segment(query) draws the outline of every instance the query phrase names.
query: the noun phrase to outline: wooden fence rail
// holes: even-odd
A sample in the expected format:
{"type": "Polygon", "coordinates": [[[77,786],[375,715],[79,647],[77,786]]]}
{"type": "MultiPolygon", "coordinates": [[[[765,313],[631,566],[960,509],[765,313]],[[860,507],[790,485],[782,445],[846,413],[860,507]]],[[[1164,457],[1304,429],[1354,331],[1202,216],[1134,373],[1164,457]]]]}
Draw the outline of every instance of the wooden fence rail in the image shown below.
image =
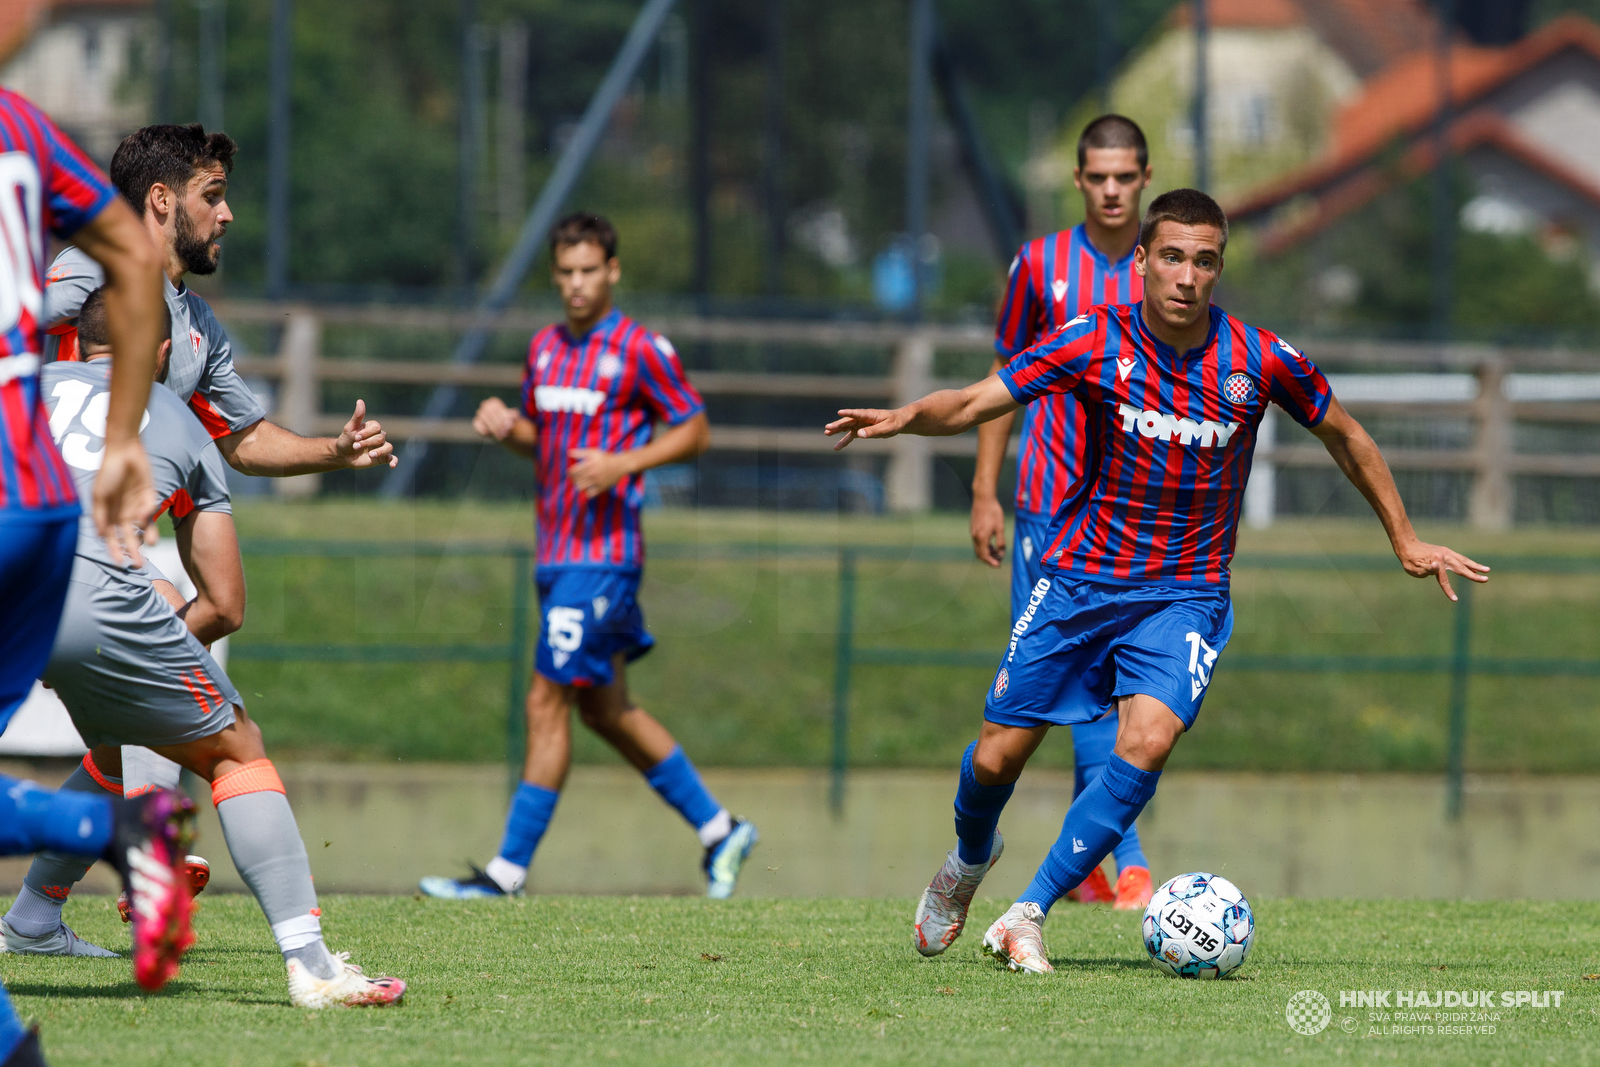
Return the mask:
{"type": "MultiPolygon", "coordinates": [[[[1319,341],[1313,356],[1325,370],[1359,372],[1366,387],[1345,404],[1353,413],[1423,419],[1466,418],[1473,424],[1473,444],[1463,449],[1391,448],[1384,453],[1395,470],[1457,472],[1472,476],[1468,521],[1483,528],[1505,528],[1511,521],[1514,476],[1600,477],[1600,454],[1526,454],[1512,450],[1515,422],[1600,424],[1600,390],[1567,399],[1512,400],[1506,388],[1508,374],[1600,374],[1600,351],[1353,341],[1319,341]],[[1476,378],[1475,399],[1463,400],[1459,389],[1441,389],[1437,400],[1418,388],[1417,372],[1434,375],[1470,373],[1476,378]],[[1374,373],[1411,377],[1374,380],[1374,373]],[[1391,393],[1382,382],[1398,383],[1391,393]]],[[[525,335],[551,323],[550,315],[518,310],[490,320],[466,311],[412,307],[308,306],[226,301],[215,308],[224,322],[282,325],[278,355],[238,359],[240,373],[279,382],[275,419],[301,434],[337,433],[347,415],[319,410],[322,382],[474,386],[507,390],[520,384],[521,368],[515,365],[324,358],[321,349],[322,330],[328,325],[456,332],[479,324],[525,335]]],[[[824,347],[893,348],[892,374],[880,376],[693,371],[690,376],[703,395],[814,399],[891,404],[905,403],[936,388],[965,385],[966,381],[933,377],[935,351],[992,352],[992,333],[981,327],[734,319],[666,318],[648,324],[681,342],[711,342],[824,347]]],[[[855,445],[865,454],[889,457],[884,489],[893,510],[920,511],[931,506],[933,458],[976,454],[975,434],[935,439],[904,437],[855,445]]],[[[1269,522],[1276,468],[1332,467],[1321,446],[1280,442],[1273,419],[1263,425],[1248,511],[1253,522],[1269,522]]],[[[712,439],[715,450],[801,454],[830,452],[832,444],[817,428],[717,425],[712,439]]],[[[392,438],[477,443],[468,419],[383,418],[392,438]]],[[[283,484],[288,491],[315,492],[315,481],[295,478],[283,484]]]]}

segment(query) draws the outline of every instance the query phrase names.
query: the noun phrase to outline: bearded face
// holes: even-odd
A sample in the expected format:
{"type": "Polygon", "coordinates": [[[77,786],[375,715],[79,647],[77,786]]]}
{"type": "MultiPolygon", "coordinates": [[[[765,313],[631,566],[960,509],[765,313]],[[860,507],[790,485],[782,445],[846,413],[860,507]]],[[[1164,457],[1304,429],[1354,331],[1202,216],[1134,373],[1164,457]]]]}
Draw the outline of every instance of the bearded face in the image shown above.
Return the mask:
{"type": "Polygon", "coordinates": [[[214,238],[222,235],[209,233],[202,234],[192,215],[180,200],[176,206],[174,221],[174,251],[187,273],[198,275],[209,275],[215,272],[219,264],[221,248],[214,238]]]}

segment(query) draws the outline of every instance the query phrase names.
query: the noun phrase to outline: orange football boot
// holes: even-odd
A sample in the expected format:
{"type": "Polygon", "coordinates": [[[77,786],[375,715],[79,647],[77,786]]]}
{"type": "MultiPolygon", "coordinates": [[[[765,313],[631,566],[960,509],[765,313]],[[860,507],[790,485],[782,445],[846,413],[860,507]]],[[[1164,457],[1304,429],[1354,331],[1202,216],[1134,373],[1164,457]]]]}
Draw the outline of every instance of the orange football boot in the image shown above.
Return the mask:
{"type": "MultiPolygon", "coordinates": [[[[190,854],[186,856],[184,867],[185,876],[190,887],[192,897],[203,891],[209,883],[210,869],[208,861],[202,857],[190,854]]],[[[132,923],[132,910],[127,893],[122,892],[115,903],[122,923],[132,923]]]]}
{"type": "Polygon", "coordinates": [[[1082,903],[1111,903],[1117,899],[1104,872],[1100,867],[1095,867],[1080,885],[1067,893],[1066,900],[1082,903]]]}
{"type": "Polygon", "coordinates": [[[1144,910],[1152,898],[1152,885],[1150,872],[1146,867],[1130,866],[1121,871],[1117,882],[1114,908],[1118,910],[1144,910]]]}

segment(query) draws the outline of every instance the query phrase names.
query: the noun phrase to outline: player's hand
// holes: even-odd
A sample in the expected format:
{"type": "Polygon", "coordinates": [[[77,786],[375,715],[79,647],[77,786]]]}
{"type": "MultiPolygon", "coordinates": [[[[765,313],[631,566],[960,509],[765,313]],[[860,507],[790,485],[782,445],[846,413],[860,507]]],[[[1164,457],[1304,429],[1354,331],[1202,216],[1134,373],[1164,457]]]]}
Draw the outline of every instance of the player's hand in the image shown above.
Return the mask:
{"type": "Polygon", "coordinates": [[[1457,601],[1458,597],[1452,588],[1447,575],[1452,572],[1478,583],[1487,583],[1490,568],[1444,546],[1415,541],[1397,551],[1397,555],[1406,572],[1415,577],[1435,576],[1442,590],[1450,600],[1457,601]]]}
{"type": "Polygon", "coordinates": [[[155,544],[156,529],[153,519],[159,505],[147,456],[137,438],[122,442],[106,442],[102,455],[102,462],[93,487],[92,513],[97,530],[106,543],[111,560],[120,565],[127,561],[133,566],[142,566],[141,544],[155,544]]]}
{"type": "Polygon", "coordinates": [[[1004,511],[997,496],[974,496],[970,520],[970,533],[976,557],[989,566],[998,568],[1003,561],[1007,546],[1006,539],[1004,511]]]}
{"type": "Polygon", "coordinates": [[[338,456],[351,468],[367,468],[381,465],[396,467],[399,459],[393,453],[393,444],[387,441],[386,435],[379,421],[365,419],[366,410],[364,400],[358,399],[352,417],[346,424],[335,445],[338,456]]]}
{"type": "Polygon", "coordinates": [[[834,451],[841,450],[857,438],[866,439],[886,438],[899,434],[911,417],[906,408],[892,410],[872,409],[839,409],[838,414],[842,417],[826,425],[824,432],[826,436],[844,435],[843,439],[834,445],[834,451]]]}
{"type": "Polygon", "coordinates": [[[472,425],[475,432],[481,436],[502,442],[509,438],[516,426],[518,415],[498,397],[489,397],[481,403],[473,419],[472,425]]]}
{"type": "Polygon", "coordinates": [[[569,458],[573,461],[568,472],[569,477],[586,498],[591,499],[615,486],[622,479],[632,473],[626,453],[613,453],[591,448],[569,449],[569,458]]]}

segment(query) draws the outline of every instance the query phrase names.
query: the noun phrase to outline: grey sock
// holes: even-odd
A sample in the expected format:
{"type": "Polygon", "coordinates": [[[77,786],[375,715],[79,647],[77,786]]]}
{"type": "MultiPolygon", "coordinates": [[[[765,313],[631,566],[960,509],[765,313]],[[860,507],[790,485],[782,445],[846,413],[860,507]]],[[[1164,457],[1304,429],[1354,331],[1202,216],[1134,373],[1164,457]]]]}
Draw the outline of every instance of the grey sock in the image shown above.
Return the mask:
{"type": "Polygon", "coordinates": [[[322,940],[318,939],[314,942],[299,948],[284,950],[282,954],[285,960],[297,959],[317,978],[326,980],[334,977],[335,971],[333,958],[322,940]]]}
{"type": "Polygon", "coordinates": [[[223,801],[217,809],[229,851],[241,876],[262,907],[270,925],[312,914],[318,905],[311,878],[307,853],[286,796],[273,790],[242,794],[223,801]]]}
{"type": "MultiPolygon", "coordinates": [[[[61,909],[73,886],[84,877],[97,858],[45,850],[36,856],[24,878],[24,887],[5,918],[7,925],[23,936],[38,937],[53,933],[61,923],[61,909]]],[[[105,795],[106,791],[80,764],[62,785],[61,789],[105,795]]],[[[115,785],[120,785],[120,779],[109,779],[115,785]]]]}
{"type": "Polygon", "coordinates": [[[123,784],[126,795],[139,795],[153,787],[177,790],[179,786],[182,770],[178,764],[140,746],[125,745],[121,748],[123,771],[123,784]]]}

